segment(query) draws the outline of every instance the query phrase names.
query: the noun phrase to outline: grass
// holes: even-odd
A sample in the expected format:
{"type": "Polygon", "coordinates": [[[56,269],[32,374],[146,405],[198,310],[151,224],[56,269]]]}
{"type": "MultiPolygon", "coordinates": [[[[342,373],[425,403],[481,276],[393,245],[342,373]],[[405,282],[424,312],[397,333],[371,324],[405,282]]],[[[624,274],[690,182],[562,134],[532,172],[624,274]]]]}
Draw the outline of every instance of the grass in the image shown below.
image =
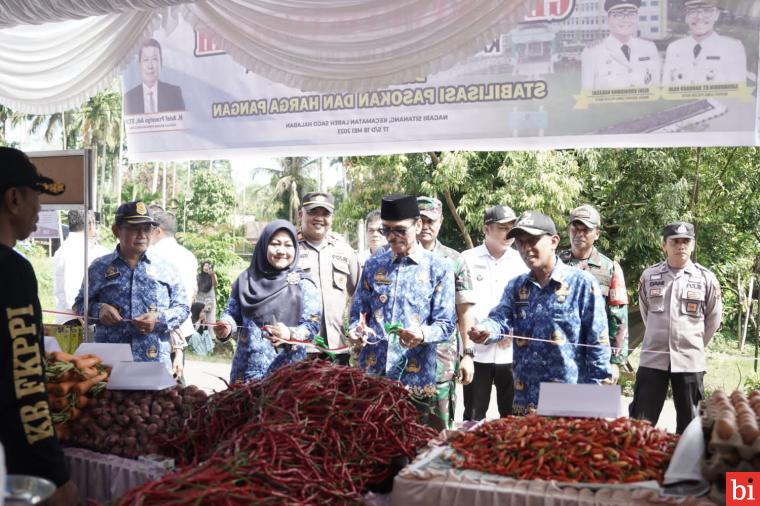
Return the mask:
{"type": "MultiPolygon", "coordinates": [[[[736,340],[718,333],[711,341],[707,349],[707,371],[704,377],[705,396],[709,396],[712,392],[719,389],[729,393],[737,389],[750,388],[748,389],[760,388],[760,375],[754,372],[754,339],[750,337],[741,352],[739,351],[736,340]]],[[[622,374],[620,382],[624,395],[632,396],[635,374],[622,374]]],[[[635,371],[638,368],[640,353],[635,353],[629,360],[635,371]]],[[[670,390],[667,397],[672,398],[670,390]]]]}

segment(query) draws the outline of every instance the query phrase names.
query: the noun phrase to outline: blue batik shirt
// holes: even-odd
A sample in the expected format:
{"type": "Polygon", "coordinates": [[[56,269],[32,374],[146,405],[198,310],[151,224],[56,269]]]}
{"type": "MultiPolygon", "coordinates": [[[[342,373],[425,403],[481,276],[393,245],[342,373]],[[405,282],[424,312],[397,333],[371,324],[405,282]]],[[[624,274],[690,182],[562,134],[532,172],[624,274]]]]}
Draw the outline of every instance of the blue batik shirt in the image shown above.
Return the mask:
{"type": "MultiPolygon", "coordinates": [[[[228,300],[227,306],[220,321],[232,325],[232,333],[238,332],[237,347],[233,358],[230,379],[230,383],[242,383],[261,379],[284,365],[302,360],[306,357],[306,347],[299,345],[281,345],[275,348],[270,340],[263,336],[261,327],[270,323],[248,317],[242,314],[240,301],[237,293],[233,293],[228,300]]],[[[313,341],[314,336],[319,332],[321,317],[321,295],[314,282],[309,277],[301,277],[300,282],[302,297],[302,309],[298,326],[291,328],[291,339],[301,341],[313,341]]]]}
{"type": "Polygon", "coordinates": [[[367,260],[351,306],[350,319],[352,329],[358,325],[362,313],[366,314],[366,323],[376,334],[362,350],[358,358],[359,366],[371,374],[386,376],[400,381],[416,396],[434,396],[436,392],[436,344],[448,340],[454,330],[456,318],[455,309],[454,273],[451,262],[428,251],[417,244],[414,253],[405,257],[398,257],[389,249],[376,254],[367,260]],[[386,335],[383,327],[385,323],[400,323],[405,329],[421,331],[424,336],[424,343],[412,349],[407,349],[401,346],[398,339],[386,335]]]}
{"type": "MultiPolygon", "coordinates": [[[[178,273],[172,265],[156,257],[149,251],[144,253],[134,269],[121,257],[118,245],[113,252],[95,259],[88,269],[89,285],[89,316],[98,318],[103,302],[116,308],[123,319],[127,320],[155,311],[157,321],[151,333],[144,336],[129,320],[111,325],[96,324],[95,341],[99,343],[120,343],[131,344],[134,361],[162,361],[171,371],[170,346],[170,331],[177,328],[189,315],[186,293],[178,273]]],[[[78,314],[83,315],[83,286],[74,302],[74,309],[78,314]]]]}
{"type": "Polygon", "coordinates": [[[488,319],[481,322],[491,333],[488,343],[504,340],[504,334],[513,334],[514,358],[513,368],[515,387],[514,410],[516,414],[522,414],[537,407],[540,382],[578,383],[597,383],[611,377],[609,337],[604,301],[599,285],[592,275],[563,263],[559,258],[555,258],[556,263],[547,285],[542,288],[532,273],[523,273],[509,282],[498,305],[490,311],[488,319]],[[551,343],[521,339],[517,336],[551,340],[551,343]],[[597,346],[575,346],[579,343],[597,346]]]}

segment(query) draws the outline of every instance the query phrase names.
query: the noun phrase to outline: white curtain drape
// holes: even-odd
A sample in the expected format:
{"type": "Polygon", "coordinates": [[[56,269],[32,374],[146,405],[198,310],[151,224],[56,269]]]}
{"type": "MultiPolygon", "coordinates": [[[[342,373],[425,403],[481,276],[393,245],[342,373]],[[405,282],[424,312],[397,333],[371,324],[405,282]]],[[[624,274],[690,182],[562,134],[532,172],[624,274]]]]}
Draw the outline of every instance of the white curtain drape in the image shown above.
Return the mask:
{"type": "MultiPolygon", "coordinates": [[[[21,26],[0,30],[0,104],[22,112],[44,114],[77,107],[89,97],[107,87],[136,53],[142,43],[162,24],[169,27],[173,15],[184,15],[195,26],[210,35],[241,64],[265,77],[303,90],[322,91],[369,89],[411,81],[446,68],[476,52],[499,33],[504,33],[525,15],[533,0],[210,0],[151,10],[141,9],[137,5],[178,3],[170,0],[65,0],[57,0],[54,5],[79,4],[81,14],[88,5],[130,4],[134,7],[124,12],[55,23],[21,26]]],[[[31,0],[1,0],[23,3],[31,0]]]]}
{"type": "Polygon", "coordinates": [[[22,24],[38,24],[63,21],[116,13],[127,12],[133,10],[151,10],[187,2],[193,0],[0,0],[0,28],[10,27],[22,24]]]}
{"type": "Polygon", "coordinates": [[[323,1],[305,0],[209,0],[186,6],[191,22],[213,36],[217,43],[240,63],[260,75],[302,90],[327,92],[341,90],[372,89],[392,84],[411,81],[448,67],[481,49],[499,33],[506,31],[524,16],[533,0],[340,0],[323,1]]]}

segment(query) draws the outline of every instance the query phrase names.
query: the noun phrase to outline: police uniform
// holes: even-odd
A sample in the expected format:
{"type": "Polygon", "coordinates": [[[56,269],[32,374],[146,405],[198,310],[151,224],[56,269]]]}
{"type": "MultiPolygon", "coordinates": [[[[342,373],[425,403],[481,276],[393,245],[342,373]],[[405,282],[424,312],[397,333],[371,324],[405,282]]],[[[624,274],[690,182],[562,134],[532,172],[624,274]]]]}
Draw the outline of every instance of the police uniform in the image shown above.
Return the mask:
{"type": "Polygon", "coordinates": [[[585,48],[581,54],[582,72],[582,90],[615,89],[658,86],[660,82],[661,66],[661,59],[654,42],[632,37],[625,45],[613,36],[608,36],[596,45],[585,48]],[[629,57],[625,56],[628,51],[629,57]]]}
{"type": "MultiPolygon", "coordinates": [[[[704,395],[702,380],[706,365],[704,350],[720,324],[722,312],[721,292],[719,284],[714,274],[698,264],[689,261],[683,269],[673,269],[664,261],[645,270],[640,279],[638,291],[640,311],[646,328],[643,342],[639,369],[637,374],[633,400],[629,409],[631,417],[644,418],[656,424],[662,408],[670,380],[677,414],[677,432],[681,433],[697,413],[697,405],[704,395]]],[[[677,222],[673,227],[681,227],[693,236],[693,226],[677,222]]]]}
{"type": "MultiPolygon", "coordinates": [[[[322,312],[319,336],[325,337],[329,348],[336,348],[344,346],[343,319],[346,308],[356,289],[359,275],[359,267],[356,255],[352,248],[336,235],[329,233],[321,245],[315,246],[302,237],[299,241],[300,248],[299,257],[299,267],[307,273],[316,284],[318,289],[321,293],[322,312]]],[[[347,360],[349,355],[347,351],[340,354],[347,360]]],[[[317,352],[317,348],[311,348],[310,352],[317,352]]]]}
{"type": "Polygon", "coordinates": [[[621,332],[624,338],[619,355],[611,355],[611,363],[619,365],[625,363],[628,355],[628,298],[622,269],[619,264],[601,253],[594,247],[589,258],[580,260],[573,257],[571,249],[560,253],[560,258],[564,263],[588,272],[593,275],[599,284],[604,299],[608,323],[608,331],[611,338],[611,346],[616,346],[616,336],[621,332]]]}
{"type": "Polygon", "coordinates": [[[666,51],[663,78],[663,85],[718,83],[745,83],[747,76],[747,59],[745,49],[741,41],[714,33],[699,42],[691,36],[671,42],[666,51]]]}

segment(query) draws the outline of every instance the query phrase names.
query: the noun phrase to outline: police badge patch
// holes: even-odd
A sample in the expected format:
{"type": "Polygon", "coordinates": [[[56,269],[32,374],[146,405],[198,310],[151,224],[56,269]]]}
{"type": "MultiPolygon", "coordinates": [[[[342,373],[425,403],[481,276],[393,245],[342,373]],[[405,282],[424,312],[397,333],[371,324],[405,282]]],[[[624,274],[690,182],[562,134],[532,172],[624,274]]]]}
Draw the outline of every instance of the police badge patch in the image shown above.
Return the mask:
{"type": "Polygon", "coordinates": [[[105,278],[108,279],[112,278],[119,277],[121,273],[120,273],[114,265],[110,265],[107,269],[105,274],[105,278]]]}
{"type": "Polygon", "coordinates": [[[155,359],[158,355],[158,353],[156,345],[151,345],[147,351],[146,356],[151,359],[155,359]]]}

